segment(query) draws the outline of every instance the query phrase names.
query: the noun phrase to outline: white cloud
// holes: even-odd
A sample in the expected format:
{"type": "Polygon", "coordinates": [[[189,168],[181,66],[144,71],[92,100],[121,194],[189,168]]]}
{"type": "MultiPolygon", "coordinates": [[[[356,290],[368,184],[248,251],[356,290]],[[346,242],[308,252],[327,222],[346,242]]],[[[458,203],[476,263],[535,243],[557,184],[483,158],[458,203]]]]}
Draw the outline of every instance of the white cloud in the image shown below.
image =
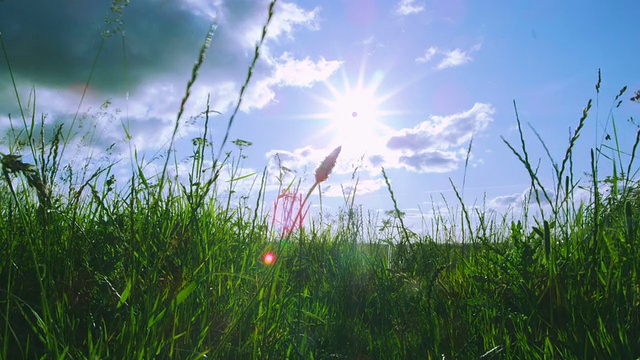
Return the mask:
{"type": "Polygon", "coordinates": [[[212,20],[215,19],[217,14],[216,9],[220,4],[220,1],[202,0],[183,0],[184,6],[188,9],[195,15],[200,16],[204,16],[212,20]]]}
{"type": "Polygon", "coordinates": [[[356,190],[356,195],[362,195],[374,192],[386,186],[384,179],[380,178],[376,179],[372,179],[362,180],[358,182],[356,190]]]}
{"type": "Polygon", "coordinates": [[[319,30],[319,18],[318,16],[321,8],[317,7],[310,11],[306,11],[293,3],[279,2],[277,6],[276,10],[268,31],[268,37],[275,38],[279,37],[282,34],[286,34],[287,36],[292,38],[292,33],[295,26],[301,25],[313,30],[319,30]]]}
{"type": "Polygon", "coordinates": [[[239,92],[238,85],[232,81],[221,81],[211,85],[203,83],[201,84],[196,83],[196,85],[192,91],[192,94],[190,100],[190,108],[200,111],[206,108],[206,104],[207,96],[210,95],[210,109],[220,112],[224,112],[237,102],[239,92]]]}
{"type": "MultiPolygon", "coordinates": [[[[267,39],[276,40],[283,36],[289,39],[294,39],[293,33],[295,28],[300,27],[305,27],[311,30],[315,30],[319,29],[319,16],[320,8],[317,7],[310,11],[306,11],[294,3],[278,2],[272,19],[269,25],[266,37],[267,39]]],[[[264,16],[265,12],[256,14],[262,15],[264,19],[262,22],[257,19],[253,19],[245,22],[246,30],[243,35],[243,42],[246,47],[253,48],[262,35],[264,20],[267,20],[264,16]]],[[[237,11],[246,11],[246,9],[240,9],[237,11]]]]}
{"type": "Polygon", "coordinates": [[[296,149],[292,151],[275,149],[267,152],[265,156],[269,161],[268,171],[272,174],[276,174],[280,172],[280,166],[290,170],[302,170],[306,167],[312,167],[311,172],[322,160],[331,150],[323,152],[310,146],[296,149]]]}
{"type": "Polygon", "coordinates": [[[521,193],[513,193],[515,194],[497,196],[489,200],[488,207],[498,211],[504,212],[509,209],[522,207],[524,199],[525,194],[521,193]]]}
{"type": "Polygon", "coordinates": [[[356,185],[355,181],[351,181],[347,184],[342,184],[338,186],[333,186],[329,188],[325,191],[323,191],[323,196],[330,197],[342,197],[351,194],[355,190],[356,197],[367,194],[373,193],[386,186],[384,179],[380,178],[373,179],[359,180],[356,185]]]}
{"type": "Polygon", "coordinates": [[[415,5],[415,0],[402,0],[398,3],[398,7],[396,8],[396,12],[398,15],[405,16],[407,15],[419,13],[425,10],[425,6],[423,4],[419,5],[415,5]]]}
{"type": "Polygon", "coordinates": [[[447,116],[433,116],[414,127],[402,129],[398,131],[388,139],[386,146],[389,150],[399,151],[400,155],[394,160],[388,156],[384,158],[384,162],[387,167],[404,167],[415,172],[435,172],[440,173],[455,170],[466,155],[464,147],[470,140],[474,134],[486,129],[489,123],[493,120],[491,116],[495,110],[490,104],[477,103],[467,111],[447,116]]]}
{"type": "Polygon", "coordinates": [[[363,45],[369,45],[373,44],[375,40],[375,36],[371,36],[362,41],[363,45]]]}
{"type": "Polygon", "coordinates": [[[243,101],[241,109],[248,112],[251,108],[262,108],[274,100],[276,95],[273,87],[311,87],[317,82],[327,80],[341,65],[342,61],[329,61],[323,58],[314,62],[307,57],[300,60],[293,58],[289,53],[285,52],[277,59],[268,59],[267,62],[272,66],[272,74],[255,81],[248,89],[243,101]]]}
{"type": "Polygon", "coordinates": [[[466,50],[466,51],[459,48],[451,50],[441,50],[436,47],[431,47],[421,56],[415,59],[416,63],[422,64],[430,61],[437,55],[442,55],[441,59],[435,67],[436,69],[441,70],[448,68],[460,66],[465,64],[473,60],[471,54],[480,50],[482,45],[479,43],[466,50]]]}
{"type": "Polygon", "coordinates": [[[294,59],[289,53],[284,52],[276,62],[274,72],[271,81],[275,84],[282,86],[311,87],[316,82],[325,80],[333,74],[341,65],[342,61],[328,61],[321,57],[318,61],[314,62],[307,57],[300,60],[294,59]]]}
{"type": "Polygon", "coordinates": [[[407,155],[401,155],[399,158],[399,163],[411,170],[418,172],[443,173],[457,169],[459,163],[461,158],[456,152],[439,150],[427,150],[407,155]]]}
{"type": "Polygon", "coordinates": [[[422,122],[413,128],[400,130],[388,140],[387,147],[391,149],[417,151],[443,149],[460,146],[468,142],[474,134],[485,129],[492,120],[491,116],[495,111],[492,105],[481,103],[475,103],[472,108],[464,112],[447,116],[431,116],[429,119],[422,122]]]}
{"type": "Polygon", "coordinates": [[[240,109],[245,112],[249,112],[253,108],[260,109],[264,107],[275,99],[275,92],[272,87],[273,83],[271,78],[264,78],[260,80],[254,81],[247,90],[243,97],[241,107],[240,109]]]}
{"type": "MultiPolygon", "coordinates": [[[[529,212],[538,212],[540,208],[538,205],[538,201],[536,198],[536,192],[531,190],[531,187],[526,187],[519,193],[514,193],[506,195],[499,195],[489,200],[487,204],[489,208],[499,213],[509,213],[520,214],[523,208],[529,208],[529,212]]],[[[577,188],[574,194],[574,199],[576,207],[583,202],[590,203],[589,194],[588,190],[577,188]]],[[[538,194],[540,198],[540,204],[545,211],[549,211],[551,209],[551,205],[540,190],[538,194]]],[[[547,186],[547,194],[552,202],[556,200],[556,194],[547,186]]]]}
{"type": "Polygon", "coordinates": [[[437,53],[437,49],[436,48],[432,46],[421,56],[415,59],[416,62],[419,63],[425,63],[431,60],[436,53],[437,53]]]}
{"type": "Polygon", "coordinates": [[[472,60],[468,53],[459,49],[455,49],[444,53],[445,57],[437,66],[438,69],[445,69],[450,67],[454,67],[462,65],[472,60]]]}

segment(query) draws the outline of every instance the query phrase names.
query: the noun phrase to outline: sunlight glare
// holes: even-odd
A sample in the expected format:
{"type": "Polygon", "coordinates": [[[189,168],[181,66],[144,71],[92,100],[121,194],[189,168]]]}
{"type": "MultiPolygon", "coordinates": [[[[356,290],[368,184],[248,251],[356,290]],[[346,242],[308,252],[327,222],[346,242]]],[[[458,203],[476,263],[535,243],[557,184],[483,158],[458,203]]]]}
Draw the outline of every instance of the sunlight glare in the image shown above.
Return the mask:
{"type": "MultiPolygon", "coordinates": [[[[349,89],[343,94],[338,96],[338,97],[333,105],[333,112],[330,116],[334,122],[349,122],[354,123],[370,121],[375,121],[376,109],[379,101],[378,101],[373,93],[370,89],[363,89],[357,88],[355,89],[349,89]]],[[[336,124],[336,126],[340,126],[343,124],[336,124]]]]}
{"type": "Polygon", "coordinates": [[[378,96],[376,92],[381,79],[381,75],[374,77],[371,83],[365,87],[362,83],[362,78],[358,82],[353,88],[345,78],[343,92],[330,85],[329,88],[335,98],[331,101],[324,101],[330,111],[325,115],[330,122],[326,132],[333,134],[333,142],[344,146],[344,151],[358,156],[377,148],[380,148],[382,139],[388,129],[380,120],[387,113],[380,110],[379,106],[387,98],[378,96]]]}
{"type": "Polygon", "coordinates": [[[380,93],[381,86],[385,72],[379,69],[366,76],[365,66],[362,65],[355,83],[351,83],[344,67],[342,73],[342,81],[335,82],[325,81],[330,96],[316,96],[317,101],[323,105],[321,112],[310,113],[305,116],[306,118],[327,121],[319,131],[314,132],[308,142],[314,142],[321,141],[327,148],[342,146],[342,157],[356,161],[366,155],[379,155],[386,147],[386,139],[395,131],[385,122],[389,121],[389,116],[402,113],[396,110],[387,110],[382,106],[400,91],[397,89],[380,93]]]}
{"type": "Polygon", "coordinates": [[[271,265],[275,262],[276,258],[274,253],[272,252],[268,252],[263,255],[263,261],[265,265],[271,265]]]}

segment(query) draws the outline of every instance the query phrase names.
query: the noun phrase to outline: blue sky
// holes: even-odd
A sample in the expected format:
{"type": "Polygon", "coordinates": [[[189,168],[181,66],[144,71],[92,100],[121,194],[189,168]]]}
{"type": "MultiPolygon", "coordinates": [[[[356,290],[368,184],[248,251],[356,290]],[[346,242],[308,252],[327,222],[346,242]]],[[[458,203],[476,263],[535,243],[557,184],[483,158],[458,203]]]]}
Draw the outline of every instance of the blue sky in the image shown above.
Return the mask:
{"type": "MultiPolygon", "coordinates": [[[[322,186],[324,210],[335,213],[344,202],[341,190],[353,186],[352,175],[357,167],[358,188],[356,203],[371,211],[387,211],[393,207],[379,168],[385,166],[401,209],[407,212],[407,220],[416,230],[433,208],[457,205],[449,180],[462,190],[467,150],[473,137],[463,194],[467,204],[485,205],[501,214],[518,207],[530,187],[527,172],[501,140],[501,136],[518,145],[513,99],[517,102],[531,156],[536,163],[541,158],[540,174],[545,184],[552,186],[550,161],[528,124],[542,136],[556,161],[562,160],[569,138],[590,98],[596,99],[597,70],[602,70],[602,88],[575,150],[575,176],[588,184],[589,150],[599,145],[611,128],[610,112],[614,97],[625,84],[630,88],[614,113],[623,150],[630,151],[637,127],[626,120],[640,111],[640,104],[627,101],[640,86],[638,27],[639,1],[549,1],[523,2],[485,1],[338,0],[334,1],[278,1],[256,69],[229,138],[254,142],[244,153],[240,175],[268,169],[268,200],[277,196],[278,153],[282,165],[294,171],[305,191],[313,182],[313,170],[337,145],[343,147],[333,174],[322,186]]],[[[134,0],[124,9],[122,31],[102,41],[105,30],[114,30],[115,23],[105,24],[105,18],[114,19],[107,2],[0,0],[0,32],[24,105],[35,86],[37,114],[46,114],[46,124],[69,123],[79,107],[83,127],[73,132],[67,160],[78,163],[89,153],[96,159],[108,155],[124,164],[119,171],[124,184],[131,152],[120,122],[127,124],[133,136],[131,145],[149,159],[167,144],[192,66],[209,27],[216,22],[217,28],[179,128],[178,159],[189,157],[191,139],[202,134],[204,121],[200,116],[210,95],[212,108],[222,114],[212,116],[210,134],[215,145],[220,143],[267,16],[268,1],[248,0],[134,0]],[[81,93],[95,63],[88,94],[81,104],[81,93]]],[[[5,59],[0,62],[0,130],[4,133],[19,114],[5,59]]],[[[252,192],[250,179],[237,185],[238,194],[252,192]]],[[[9,141],[5,138],[0,144],[0,152],[8,152],[9,141]]],[[[157,168],[152,164],[146,168],[151,174],[157,168]]],[[[229,143],[224,150],[238,151],[229,143]]]]}

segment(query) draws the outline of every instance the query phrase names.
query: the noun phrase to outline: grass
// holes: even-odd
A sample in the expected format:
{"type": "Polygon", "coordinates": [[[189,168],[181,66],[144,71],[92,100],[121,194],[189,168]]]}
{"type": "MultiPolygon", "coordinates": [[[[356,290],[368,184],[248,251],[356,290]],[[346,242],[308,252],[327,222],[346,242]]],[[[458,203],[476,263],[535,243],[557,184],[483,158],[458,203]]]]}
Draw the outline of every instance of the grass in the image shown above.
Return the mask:
{"type": "MultiPolygon", "coordinates": [[[[394,207],[380,229],[350,198],[332,225],[312,220],[307,227],[301,226],[312,190],[303,200],[293,182],[283,188],[280,207],[287,210],[281,234],[264,199],[267,173],[255,174],[254,204],[244,196],[235,204],[218,177],[225,165],[238,170],[246,141],[235,141],[239,154],[217,158],[206,130],[210,109],[205,109],[205,135],[195,140],[187,184],[167,172],[173,139],[160,175],[148,178],[134,151],[129,182],[120,185],[112,174],[114,163],[73,168],[61,156],[69,138],[59,126],[48,139],[44,134],[44,118],[36,116],[35,89],[19,126],[12,126],[7,139],[10,154],[1,154],[0,205],[0,354],[2,359],[99,359],[103,358],[166,359],[236,358],[241,359],[381,359],[400,358],[455,359],[640,358],[640,312],[639,247],[640,196],[634,163],[640,130],[629,153],[621,149],[615,118],[610,116],[615,145],[604,142],[592,150],[590,182],[580,183],[573,177],[573,151],[591,109],[589,101],[559,165],[544,146],[555,175],[555,185],[546,189],[528,150],[516,110],[520,141],[519,148],[504,140],[531,178],[531,200],[547,206],[547,211],[518,221],[499,218],[482,208],[466,206],[458,194],[462,210],[438,209],[427,234],[420,236],[406,228],[392,189],[392,179],[382,170],[394,207]],[[278,256],[270,267],[261,260],[267,250],[278,256]],[[589,192],[589,200],[579,203],[577,191],[589,192]],[[601,175],[604,164],[611,164],[611,173],[601,175]]],[[[176,133],[180,117],[213,33],[213,27],[198,58],[176,121],[176,133]]],[[[314,186],[326,179],[340,151],[336,149],[318,169],[314,186]]],[[[622,90],[613,104],[611,115],[625,94],[622,90]]],[[[234,172],[229,187],[244,177],[234,172]]],[[[231,116],[222,147],[234,120],[231,116]]],[[[243,91],[252,77],[250,70],[243,91]]]]}

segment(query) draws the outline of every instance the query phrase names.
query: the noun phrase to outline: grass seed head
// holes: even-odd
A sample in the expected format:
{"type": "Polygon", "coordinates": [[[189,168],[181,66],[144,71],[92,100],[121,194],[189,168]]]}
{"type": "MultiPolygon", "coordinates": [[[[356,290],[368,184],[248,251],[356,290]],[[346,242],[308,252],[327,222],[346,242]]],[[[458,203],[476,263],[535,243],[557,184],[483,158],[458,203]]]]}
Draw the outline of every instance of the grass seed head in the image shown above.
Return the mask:
{"type": "Polygon", "coordinates": [[[339,146],[331,152],[322,162],[315,172],[315,176],[316,184],[327,180],[331,172],[335,166],[336,162],[341,150],[341,146],[339,146]]]}

